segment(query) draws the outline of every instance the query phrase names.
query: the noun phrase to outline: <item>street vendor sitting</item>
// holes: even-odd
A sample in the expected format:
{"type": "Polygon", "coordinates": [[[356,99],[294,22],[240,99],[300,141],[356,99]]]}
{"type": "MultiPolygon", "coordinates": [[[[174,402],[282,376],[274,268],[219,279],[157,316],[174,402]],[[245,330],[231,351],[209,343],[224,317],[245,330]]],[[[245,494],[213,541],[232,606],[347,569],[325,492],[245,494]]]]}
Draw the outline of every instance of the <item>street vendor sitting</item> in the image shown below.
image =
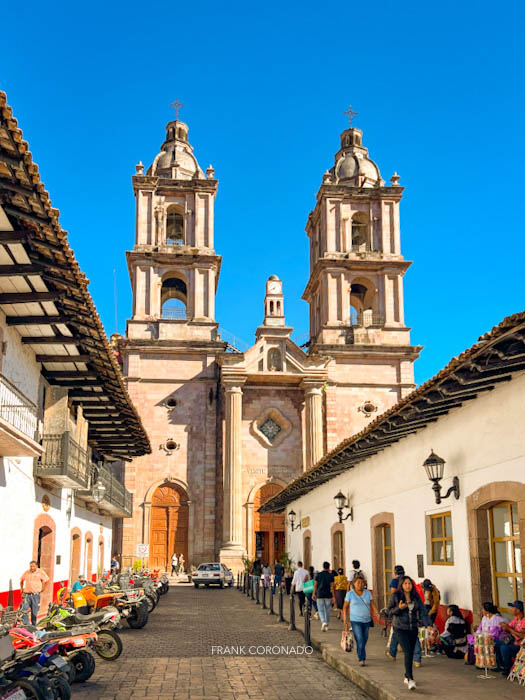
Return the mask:
{"type": "Polygon", "coordinates": [[[495,641],[495,651],[498,668],[505,676],[509,675],[515,656],[519,650],[521,641],[525,638],[525,623],[524,606],[522,601],[517,600],[507,604],[513,610],[513,617],[510,623],[501,622],[500,627],[506,634],[504,638],[495,641]]]}

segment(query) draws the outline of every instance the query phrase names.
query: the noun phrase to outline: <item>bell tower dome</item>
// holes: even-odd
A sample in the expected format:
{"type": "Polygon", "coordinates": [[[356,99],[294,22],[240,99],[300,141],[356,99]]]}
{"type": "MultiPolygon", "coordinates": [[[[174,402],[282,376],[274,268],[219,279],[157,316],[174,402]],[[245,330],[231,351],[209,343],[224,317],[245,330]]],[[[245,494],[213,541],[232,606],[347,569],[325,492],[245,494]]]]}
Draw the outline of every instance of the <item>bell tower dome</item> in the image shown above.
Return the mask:
{"type": "Polygon", "coordinates": [[[146,174],[140,162],[132,179],[136,203],[136,224],[135,247],[127,253],[128,266],[133,292],[133,316],[128,322],[128,337],[198,340],[215,340],[217,336],[217,325],[215,321],[215,298],[221,259],[214,251],[214,203],[218,185],[213,168],[209,166],[204,174],[188,140],[188,125],[177,119],[166,124],[166,137],[146,174]]]}

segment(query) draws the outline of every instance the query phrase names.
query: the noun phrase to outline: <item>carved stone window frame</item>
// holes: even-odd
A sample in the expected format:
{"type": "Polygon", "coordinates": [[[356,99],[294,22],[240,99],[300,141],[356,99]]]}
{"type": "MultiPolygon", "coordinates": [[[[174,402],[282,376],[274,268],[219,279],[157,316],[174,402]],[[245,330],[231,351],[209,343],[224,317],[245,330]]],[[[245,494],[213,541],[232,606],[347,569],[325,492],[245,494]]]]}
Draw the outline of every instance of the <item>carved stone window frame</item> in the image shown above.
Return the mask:
{"type": "Polygon", "coordinates": [[[259,415],[256,419],[252,421],[250,428],[252,433],[259,441],[262,445],[268,448],[274,448],[280,445],[290,434],[293,428],[292,424],[277,407],[269,407],[259,415]],[[261,427],[269,418],[279,425],[281,429],[272,443],[260,429],[261,427]]]}

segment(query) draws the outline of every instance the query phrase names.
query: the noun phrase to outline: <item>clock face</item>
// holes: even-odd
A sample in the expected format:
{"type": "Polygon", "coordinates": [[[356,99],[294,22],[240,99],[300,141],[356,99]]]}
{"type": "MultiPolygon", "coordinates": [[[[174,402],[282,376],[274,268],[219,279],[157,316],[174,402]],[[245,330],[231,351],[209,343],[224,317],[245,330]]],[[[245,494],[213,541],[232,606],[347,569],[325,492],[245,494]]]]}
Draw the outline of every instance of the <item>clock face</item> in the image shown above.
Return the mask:
{"type": "Polygon", "coordinates": [[[269,282],[268,289],[269,293],[279,293],[280,289],[279,283],[277,282],[271,282],[270,284],[269,282]]]}

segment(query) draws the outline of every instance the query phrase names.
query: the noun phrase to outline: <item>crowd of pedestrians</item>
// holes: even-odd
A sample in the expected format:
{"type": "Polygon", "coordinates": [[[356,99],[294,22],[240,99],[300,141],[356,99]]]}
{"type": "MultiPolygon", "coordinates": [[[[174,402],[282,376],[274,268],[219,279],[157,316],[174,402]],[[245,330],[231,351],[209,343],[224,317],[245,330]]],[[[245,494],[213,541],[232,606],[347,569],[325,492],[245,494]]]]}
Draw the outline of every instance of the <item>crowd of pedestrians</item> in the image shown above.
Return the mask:
{"type": "MultiPolygon", "coordinates": [[[[389,604],[380,612],[377,608],[358,560],[352,561],[352,569],[346,575],[343,568],[333,569],[328,561],[323,562],[321,570],[316,573],[313,566],[306,568],[300,560],[295,570],[276,561],[273,568],[256,560],[250,570],[254,587],[262,580],[265,587],[273,586],[273,593],[280,587],[288,594],[296,594],[300,615],[304,616],[306,604],[310,607],[313,618],[320,620],[322,633],[329,629],[332,607],[337,619],[343,621],[345,634],[352,633],[359,665],[366,666],[366,649],[370,628],[374,626],[374,620],[385,619],[390,628],[385,655],[391,661],[396,661],[398,649],[402,648],[404,660],[404,682],[409,690],[415,690],[414,669],[422,665],[421,635],[427,647],[452,659],[464,659],[466,664],[474,664],[474,637],[470,632],[470,625],[458,606],[453,604],[447,606],[441,630],[436,626],[441,600],[440,590],[429,578],[417,583],[406,573],[403,566],[396,565],[389,586],[389,604]]],[[[514,615],[509,623],[491,601],[483,604],[482,617],[476,633],[486,632],[493,636],[497,669],[507,676],[522,642],[525,638],[525,614],[522,600],[507,603],[514,615]]]]}

